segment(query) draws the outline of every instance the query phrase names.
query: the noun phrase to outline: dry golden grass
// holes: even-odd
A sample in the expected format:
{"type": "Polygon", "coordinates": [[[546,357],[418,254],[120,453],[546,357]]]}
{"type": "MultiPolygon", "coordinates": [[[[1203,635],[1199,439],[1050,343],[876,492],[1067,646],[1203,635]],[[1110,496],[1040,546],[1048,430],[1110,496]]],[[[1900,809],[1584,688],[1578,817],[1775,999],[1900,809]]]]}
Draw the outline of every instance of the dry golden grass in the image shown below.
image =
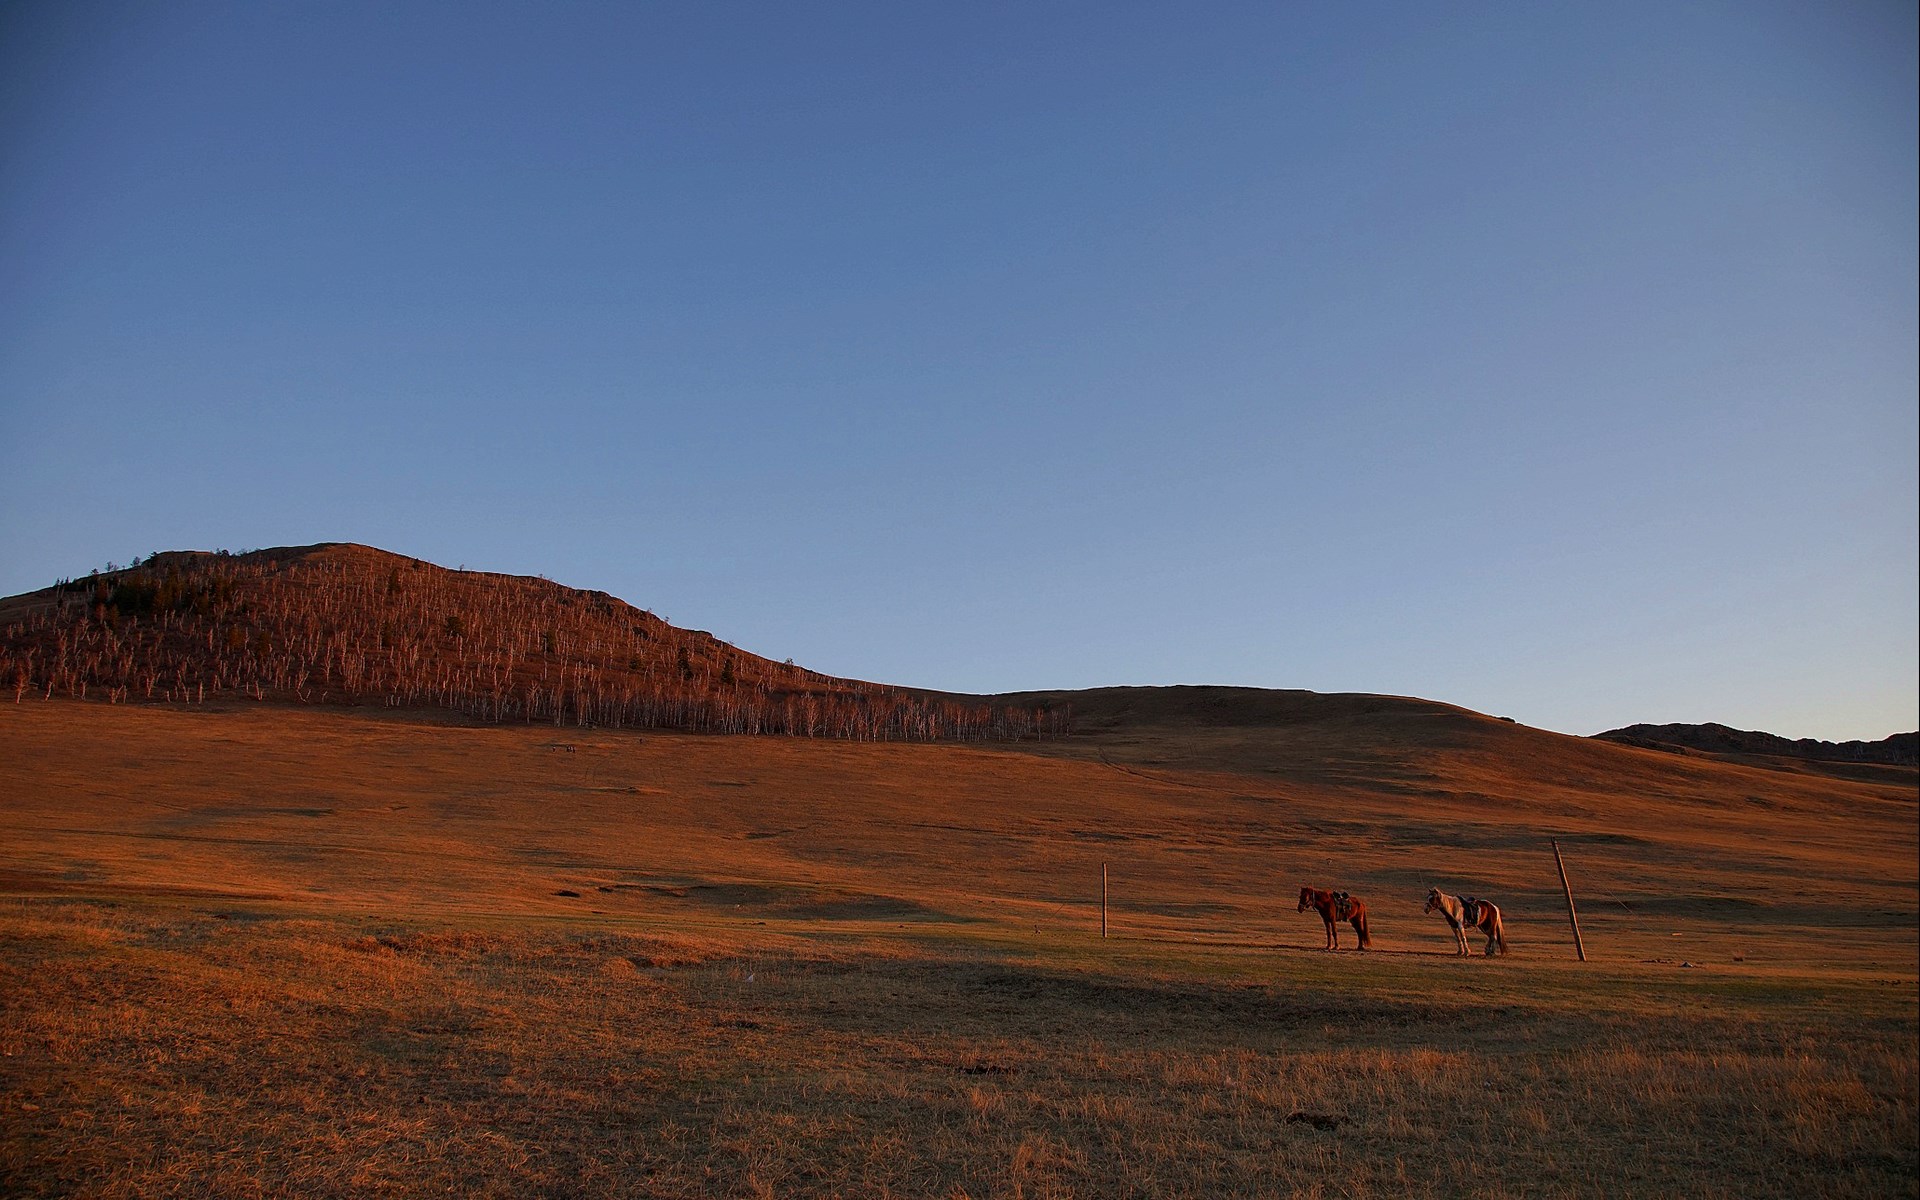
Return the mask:
{"type": "Polygon", "coordinates": [[[1561,739],[1430,706],[1286,726],[1119,724],[1040,755],[1008,751],[492,728],[270,709],[189,713],[56,703],[0,707],[0,1192],[25,1196],[1127,1196],[1912,1195],[1920,1191],[1916,1119],[1916,823],[1913,787],[1717,763],[1561,739]],[[1429,883],[1496,897],[1508,909],[1514,955],[1457,961],[1445,925],[1417,911],[1429,883]],[[1290,897],[1302,881],[1350,887],[1374,905],[1379,955],[1328,955],[1290,897]],[[1568,848],[1593,964],[1574,963],[1546,836],[1568,848]],[[1098,938],[1100,863],[1113,867],[1115,938],[1098,938]]]}

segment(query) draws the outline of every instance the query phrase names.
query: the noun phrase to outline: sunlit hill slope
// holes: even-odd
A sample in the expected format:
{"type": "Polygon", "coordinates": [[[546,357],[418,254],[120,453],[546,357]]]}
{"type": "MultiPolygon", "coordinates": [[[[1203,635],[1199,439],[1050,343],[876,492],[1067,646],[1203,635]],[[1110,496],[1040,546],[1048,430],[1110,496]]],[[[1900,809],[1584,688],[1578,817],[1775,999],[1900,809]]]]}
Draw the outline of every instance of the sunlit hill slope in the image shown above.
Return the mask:
{"type": "Polygon", "coordinates": [[[605,593],[575,590],[544,579],[450,570],[364,546],[329,543],[242,553],[166,552],[130,568],[74,580],[0,602],[0,684],[23,696],[185,703],[237,697],[308,704],[446,709],[489,721],[882,739],[984,739],[1057,734],[1066,730],[1066,711],[991,706],[824,675],[747,653],[700,631],[683,630],[605,593]]]}
{"type": "Polygon", "coordinates": [[[370,896],[562,914],[595,903],[633,916],[715,895],[762,917],[843,903],[988,922],[1084,923],[1090,878],[1114,864],[1116,920],[1138,934],[1319,939],[1275,898],[1307,881],[1365,890],[1380,916],[1381,944],[1440,931],[1417,907],[1428,885],[1499,895],[1528,942],[1564,936],[1548,839],[1558,838],[1598,903],[1587,918],[1603,939],[1652,955],[1681,919],[1739,941],[1762,926],[1796,954],[1827,955],[1838,927],[1876,961],[1915,921],[1916,775],[1912,767],[1655,749],[1555,734],[1426,699],[1220,687],[1116,688],[989,697],[942,695],[834,678],[760,658],[612,599],[537,579],[452,571],[363,547],[339,544],[232,556],[179,553],[0,603],[0,675],[22,703],[5,705],[17,776],[14,836],[37,851],[12,867],[25,891],[220,885],[253,895],[370,896]],[[178,807],[259,825],[257,873],[224,837],[215,862],[165,864],[158,854],[184,854],[178,807]],[[153,807],[153,836],[114,856],[94,834],[68,858],[60,840],[95,803],[102,828],[131,829],[153,807]],[[419,839],[436,846],[433,875],[363,873],[374,863],[410,864],[419,839]],[[355,849],[336,860],[311,842],[336,824],[355,849]],[[968,740],[992,749],[847,743],[968,740]],[[719,732],[821,735],[816,739],[685,736],[719,732]],[[637,740],[634,727],[678,731],[637,740]]]}

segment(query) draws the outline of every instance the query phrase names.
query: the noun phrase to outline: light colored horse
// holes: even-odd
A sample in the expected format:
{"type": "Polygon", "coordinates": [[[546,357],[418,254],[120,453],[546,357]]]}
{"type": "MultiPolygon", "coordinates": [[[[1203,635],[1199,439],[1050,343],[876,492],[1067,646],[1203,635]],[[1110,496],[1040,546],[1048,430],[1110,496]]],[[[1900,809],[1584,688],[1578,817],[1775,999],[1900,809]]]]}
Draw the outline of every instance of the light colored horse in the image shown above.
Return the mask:
{"type": "Polygon", "coordinates": [[[1447,921],[1456,937],[1459,954],[1465,956],[1471,953],[1466,930],[1479,929],[1487,934],[1486,955],[1506,953],[1507,947],[1500,910],[1490,901],[1456,897],[1432,887],[1427,898],[1424,913],[1439,911],[1447,921]]]}

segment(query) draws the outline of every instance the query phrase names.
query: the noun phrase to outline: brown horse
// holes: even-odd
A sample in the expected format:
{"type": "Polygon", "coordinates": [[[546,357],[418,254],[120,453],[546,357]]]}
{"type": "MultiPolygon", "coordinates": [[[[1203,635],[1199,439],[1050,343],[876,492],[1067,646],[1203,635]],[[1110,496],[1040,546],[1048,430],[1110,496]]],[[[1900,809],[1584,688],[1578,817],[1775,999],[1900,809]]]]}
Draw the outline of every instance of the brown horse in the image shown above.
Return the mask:
{"type": "Polygon", "coordinates": [[[1459,955],[1466,956],[1471,954],[1466,932],[1475,928],[1487,934],[1485,954],[1506,953],[1507,947],[1500,910],[1493,902],[1467,897],[1455,897],[1432,887],[1423,912],[1429,913],[1437,911],[1446,919],[1455,936],[1459,955]]]}
{"type": "Polygon", "coordinates": [[[1365,950],[1371,947],[1366,907],[1363,901],[1346,893],[1301,887],[1297,911],[1304,912],[1311,907],[1321,915],[1325,926],[1328,950],[1338,950],[1338,921],[1349,921],[1358,934],[1359,949],[1365,950]]]}

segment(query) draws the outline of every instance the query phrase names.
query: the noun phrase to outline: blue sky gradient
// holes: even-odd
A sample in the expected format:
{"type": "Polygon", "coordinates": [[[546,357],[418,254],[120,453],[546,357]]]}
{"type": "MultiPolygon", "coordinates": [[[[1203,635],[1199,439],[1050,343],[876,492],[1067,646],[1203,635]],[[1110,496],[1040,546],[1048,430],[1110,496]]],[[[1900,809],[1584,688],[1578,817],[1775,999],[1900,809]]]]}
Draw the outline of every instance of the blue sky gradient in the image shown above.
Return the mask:
{"type": "Polygon", "coordinates": [[[40,4],[0,8],[0,594],[155,550],[357,541],[436,561],[597,587],[756,652],[841,675],[964,691],[1196,682],[1422,695],[1576,734],[1638,721],[1717,721],[1794,736],[1875,738],[1919,725],[1916,30],[1912,3],[1421,5],[40,4]]]}

